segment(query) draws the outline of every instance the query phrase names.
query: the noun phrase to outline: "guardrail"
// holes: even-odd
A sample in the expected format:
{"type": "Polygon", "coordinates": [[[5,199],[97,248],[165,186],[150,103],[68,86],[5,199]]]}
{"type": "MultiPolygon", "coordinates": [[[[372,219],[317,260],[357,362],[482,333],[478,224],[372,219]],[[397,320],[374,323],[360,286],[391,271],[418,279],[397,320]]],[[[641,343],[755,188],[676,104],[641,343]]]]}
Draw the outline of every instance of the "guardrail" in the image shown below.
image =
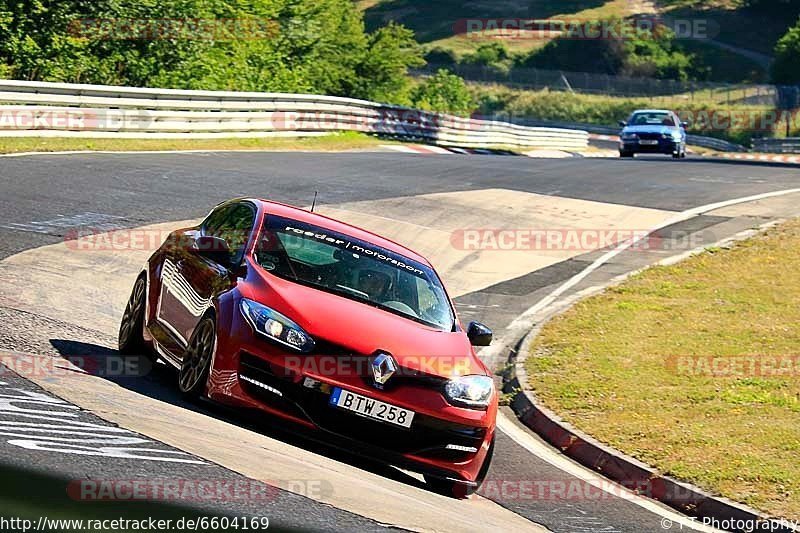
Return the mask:
{"type": "Polygon", "coordinates": [[[198,91],[0,80],[0,136],[59,136],[134,138],[207,138],[323,135],[339,131],[358,131],[407,140],[425,141],[448,146],[479,147],[499,147],[503,146],[581,149],[588,145],[588,132],[571,128],[533,127],[492,120],[471,119],[348,98],[298,94],[219,91],[198,91]]]}
{"type": "MultiPolygon", "coordinates": [[[[567,128],[578,128],[595,134],[608,135],[618,135],[621,129],[620,127],[605,126],[592,124],[541,119],[522,119],[514,122],[520,124],[531,126],[560,127],[567,128]]],[[[687,141],[688,145],[698,146],[725,152],[745,152],[749,150],[741,145],[720,139],[712,137],[688,134],[687,141]]]]}
{"type": "Polygon", "coordinates": [[[800,153],[800,138],[796,137],[788,137],[786,138],[764,138],[752,139],[753,150],[757,152],[776,153],[800,153]]]}

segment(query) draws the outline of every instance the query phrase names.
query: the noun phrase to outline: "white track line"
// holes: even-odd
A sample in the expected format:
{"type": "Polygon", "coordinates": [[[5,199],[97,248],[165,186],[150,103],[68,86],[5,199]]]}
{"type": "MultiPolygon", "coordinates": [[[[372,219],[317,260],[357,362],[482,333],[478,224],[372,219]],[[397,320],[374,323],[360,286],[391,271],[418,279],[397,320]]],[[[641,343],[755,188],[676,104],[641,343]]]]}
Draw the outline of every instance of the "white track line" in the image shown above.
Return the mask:
{"type": "Polygon", "coordinates": [[[135,155],[172,154],[202,154],[225,153],[272,153],[276,152],[311,153],[349,153],[363,150],[359,149],[349,150],[321,150],[305,149],[301,150],[291,149],[282,149],[277,147],[272,149],[268,148],[260,149],[214,149],[210,148],[204,149],[157,150],[84,150],[27,152],[9,153],[0,154],[0,158],[58,155],[69,155],[94,154],[113,155],[117,154],[124,155],[137,154],[135,155]]]}
{"type": "Polygon", "coordinates": [[[560,470],[565,472],[594,487],[637,505],[654,514],[654,523],[646,529],[650,531],[667,530],[671,529],[678,531],[687,529],[705,532],[715,532],[719,530],[707,526],[698,521],[674,511],[655,501],[641,496],[574,462],[550,446],[539,441],[506,417],[502,412],[498,412],[497,427],[518,444],[529,452],[560,470]],[[656,521],[657,516],[661,518],[660,522],[656,521]]]}
{"type": "Polygon", "coordinates": [[[391,150],[404,153],[419,154],[420,152],[411,148],[406,145],[380,145],[380,148],[390,149],[391,150]]]}
{"type": "MultiPolygon", "coordinates": [[[[678,525],[680,529],[687,528],[702,531],[717,531],[669,509],[654,501],[636,494],[620,486],[613,491],[609,490],[609,480],[574,462],[550,446],[539,441],[505,417],[502,413],[498,413],[498,428],[529,452],[556,467],[600,489],[625,498],[633,503],[662,517],[668,523],[678,525]]],[[[800,187],[749,196],[703,205],[680,212],[666,221],[650,229],[648,233],[626,241],[613,250],[608,251],[583,270],[565,282],[514,320],[506,329],[519,329],[530,328],[533,323],[533,316],[550,304],[558,297],[585,278],[591,273],[623,251],[645,238],[651,233],[668,226],[707,212],[733,205],[800,192],[800,187]]],[[[654,525],[653,531],[659,527],[654,525]]]]}
{"type": "Polygon", "coordinates": [[[653,232],[676,223],[684,221],[704,213],[733,205],[779,196],[795,193],[800,193],[800,188],[782,190],[770,192],[708,204],[689,209],[678,213],[673,217],[650,229],[647,234],[638,235],[634,238],[624,241],[617,247],[602,255],[580,272],[569,279],[514,320],[506,329],[510,330],[520,328],[530,327],[533,323],[532,317],[537,313],[552,303],[561,295],[584,279],[590,274],[622,252],[647,237],[653,232]]]}

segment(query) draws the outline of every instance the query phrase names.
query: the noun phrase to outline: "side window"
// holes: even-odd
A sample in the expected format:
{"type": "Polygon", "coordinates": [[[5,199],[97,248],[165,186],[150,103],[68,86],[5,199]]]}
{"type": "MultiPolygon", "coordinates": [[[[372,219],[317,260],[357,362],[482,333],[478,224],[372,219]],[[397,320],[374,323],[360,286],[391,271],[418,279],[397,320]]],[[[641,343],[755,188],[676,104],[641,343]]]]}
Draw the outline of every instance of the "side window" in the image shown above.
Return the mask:
{"type": "Polygon", "coordinates": [[[255,212],[249,204],[238,204],[229,217],[226,218],[221,229],[222,237],[227,241],[231,251],[233,264],[238,264],[242,259],[246,245],[253,230],[255,219],[255,212]]]}
{"type": "Polygon", "coordinates": [[[420,310],[424,312],[427,311],[437,303],[437,297],[428,284],[423,278],[415,277],[417,288],[418,305],[420,310]]]}
{"type": "Polygon", "coordinates": [[[255,218],[255,209],[245,202],[225,206],[214,212],[207,218],[202,227],[204,234],[221,238],[227,242],[231,252],[231,262],[236,265],[242,260],[247,242],[253,229],[255,218]]]}
{"type": "Polygon", "coordinates": [[[228,205],[221,206],[212,211],[203,222],[201,228],[203,234],[206,235],[216,236],[218,228],[221,226],[225,219],[236,205],[226,204],[228,205]]]}

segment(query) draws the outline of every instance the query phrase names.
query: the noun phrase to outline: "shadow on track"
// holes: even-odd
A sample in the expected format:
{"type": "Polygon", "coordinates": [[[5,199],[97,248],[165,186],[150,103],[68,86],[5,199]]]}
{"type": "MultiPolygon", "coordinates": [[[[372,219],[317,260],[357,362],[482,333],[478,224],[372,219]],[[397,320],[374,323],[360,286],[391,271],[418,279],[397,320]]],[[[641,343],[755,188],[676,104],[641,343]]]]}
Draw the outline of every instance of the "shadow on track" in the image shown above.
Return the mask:
{"type": "Polygon", "coordinates": [[[62,357],[90,374],[98,376],[133,392],[247,429],[288,444],[390,479],[428,490],[424,482],[395,468],[325,442],[325,432],[316,433],[266,413],[237,410],[206,399],[195,401],[187,400],[177,388],[177,373],[172,367],[160,360],[153,364],[146,355],[124,356],[116,350],[95,344],[66,339],[50,339],[50,343],[62,357]]]}

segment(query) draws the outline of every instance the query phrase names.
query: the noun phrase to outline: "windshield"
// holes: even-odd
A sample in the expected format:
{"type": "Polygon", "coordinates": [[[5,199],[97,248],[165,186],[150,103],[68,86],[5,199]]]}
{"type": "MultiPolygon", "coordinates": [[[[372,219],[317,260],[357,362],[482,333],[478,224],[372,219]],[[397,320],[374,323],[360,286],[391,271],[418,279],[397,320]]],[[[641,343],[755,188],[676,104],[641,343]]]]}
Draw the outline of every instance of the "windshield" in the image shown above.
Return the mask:
{"type": "Polygon", "coordinates": [[[274,275],[370,305],[443,330],[451,331],[454,324],[454,315],[441,283],[432,268],[372,244],[316,226],[280,217],[268,216],[256,247],[255,260],[265,270],[274,275]]]}
{"type": "Polygon", "coordinates": [[[661,125],[675,127],[676,125],[674,119],[669,113],[663,112],[637,112],[632,115],[628,123],[629,126],[647,125],[661,125]]]}

